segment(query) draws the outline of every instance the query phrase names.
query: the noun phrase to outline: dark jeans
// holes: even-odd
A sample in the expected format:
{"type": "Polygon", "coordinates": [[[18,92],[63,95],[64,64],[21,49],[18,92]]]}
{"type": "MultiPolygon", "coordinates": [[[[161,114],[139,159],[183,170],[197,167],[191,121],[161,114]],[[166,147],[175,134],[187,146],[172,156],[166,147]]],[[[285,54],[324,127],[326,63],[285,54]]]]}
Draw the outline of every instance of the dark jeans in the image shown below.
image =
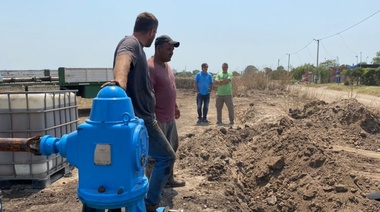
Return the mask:
{"type": "Polygon", "coordinates": [[[206,120],[207,118],[208,109],[210,100],[210,94],[204,95],[198,93],[197,96],[197,100],[196,98],[197,103],[197,107],[198,117],[199,120],[206,120]],[[203,106],[203,117],[202,114],[202,104],[203,106]]]}

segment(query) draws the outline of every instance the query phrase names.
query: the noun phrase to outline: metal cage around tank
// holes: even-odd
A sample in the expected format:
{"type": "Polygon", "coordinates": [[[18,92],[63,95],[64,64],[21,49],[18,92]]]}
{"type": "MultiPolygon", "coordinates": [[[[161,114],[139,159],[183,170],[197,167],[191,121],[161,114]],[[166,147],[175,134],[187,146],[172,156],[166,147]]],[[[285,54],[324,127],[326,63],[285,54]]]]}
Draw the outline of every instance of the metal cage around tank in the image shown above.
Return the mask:
{"type": "MultiPolygon", "coordinates": [[[[0,138],[27,138],[35,136],[52,135],[59,137],[76,130],[78,123],[78,107],[75,90],[59,90],[55,91],[44,91],[6,92],[2,91],[0,94],[0,138]]],[[[57,154],[48,157],[35,155],[27,152],[10,152],[0,151],[0,182],[6,182],[20,180],[34,180],[31,182],[43,182],[35,187],[43,187],[50,184],[51,178],[54,174],[61,171],[68,172],[69,165],[66,159],[57,154]]]]}

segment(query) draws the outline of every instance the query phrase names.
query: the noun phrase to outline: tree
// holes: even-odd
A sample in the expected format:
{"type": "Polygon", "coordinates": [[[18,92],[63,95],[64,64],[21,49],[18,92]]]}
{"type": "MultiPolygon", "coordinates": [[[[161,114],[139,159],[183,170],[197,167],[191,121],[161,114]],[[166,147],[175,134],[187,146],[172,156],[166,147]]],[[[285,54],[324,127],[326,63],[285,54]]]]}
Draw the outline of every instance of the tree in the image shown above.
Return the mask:
{"type": "Polygon", "coordinates": [[[343,71],[343,75],[348,76],[349,78],[350,85],[352,85],[356,82],[357,86],[358,85],[361,77],[364,73],[364,69],[362,68],[355,68],[357,69],[349,70],[345,70],[343,71]]]}
{"type": "Polygon", "coordinates": [[[293,76],[295,80],[302,80],[302,76],[306,74],[307,75],[309,71],[311,71],[315,69],[314,65],[310,64],[304,64],[304,65],[296,67],[296,68],[292,70],[293,76]]]}
{"type": "Polygon", "coordinates": [[[253,74],[254,73],[258,72],[258,70],[255,66],[251,65],[248,65],[245,69],[243,73],[243,75],[253,74]]]}
{"type": "Polygon", "coordinates": [[[364,85],[375,86],[379,86],[380,84],[380,68],[375,69],[373,68],[365,68],[362,76],[361,77],[361,83],[364,85]]]}
{"type": "Polygon", "coordinates": [[[317,66],[317,74],[319,78],[317,79],[319,79],[319,83],[321,83],[328,82],[331,71],[330,72],[330,67],[323,66],[319,66],[318,68],[317,66]]]}
{"type": "Polygon", "coordinates": [[[286,69],[282,66],[278,66],[276,70],[278,71],[282,71],[286,69]]]}
{"type": "Polygon", "coordinates": [[[270,75],[270,73],[274,70],[270,69],[272,68],[266,67],[265,66],[264,71],[266,74],[266,75],[270,75]]]}
{"type": "Polygon", "coordinates": [[[197,69],[195,70],[193,70],[192,74],[195,75],[201,71],[197,69]]]}
{"type": "Polygon", "coordinates": [[[328,68],[337,67],[338,65],[337,61],[335,59],[333,60],[327,60],[323,62],[322,61],[319,65],[321,68],[321,66],[325,68],[328,68]]]}
{"type": "Polygon", "coordinates": [[[318,80],[320,83],[329,82],[329,79],[331,74],[331,70],[339,66],[336,60],[335,59],[333,60],[325,60],[325,61],[320,63],[316,70],[313,74],[317,74],[318,78],[318,80]]]}
{"type": "Polygon", "coordinates": [[[373,64],[380,64],[380,51],[376,53],[376,57],[373,58],[373,64]]]}
{"type": "Polygon", "coordinates": [[[177,72],[176,75],[178,77],[191,77],[192,76],[192,72],[187,71],[183,70],[182,72],[177,72]]]}

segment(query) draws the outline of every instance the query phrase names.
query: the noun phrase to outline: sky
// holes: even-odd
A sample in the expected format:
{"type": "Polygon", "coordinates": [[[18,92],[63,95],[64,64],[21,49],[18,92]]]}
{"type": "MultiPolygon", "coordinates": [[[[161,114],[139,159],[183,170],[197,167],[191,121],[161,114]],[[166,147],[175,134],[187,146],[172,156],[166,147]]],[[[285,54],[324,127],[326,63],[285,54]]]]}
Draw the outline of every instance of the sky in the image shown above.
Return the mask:
{"type": "MultiPolygon", "coordinates": [[[[228,62],[230,71],[242,71],[250,64],[261,70],[267,67],[274,69],[281,65],[286,69],[307,64],[315,64],[328,60],[335,60],[340,64],[352,65],[361,62],[371,63],[373,59],[380,50],[380,0],[374,0],[264,0],[259,1],[249,0],[189,0],[185,1],[173,0],[139,1],[105,0],[68,0],[62,1],[40,0],[0,0],[0,70],[33,70],[48,69],[55,70],[59,67],[78,68],[112,68],[113,56],[116,45],[126,35],[131,35],[136,17],[139,13],[147,11],[153,13],[159,20],[157,36],[166,34],[181,44],[175,51],[169,66],[178,71],[191,71],[200,69],[201,64],[205,62],[209,64],[209,71],[215,73],[221,71],[222,63],[228,62]]],[[[154,45],[144,49],[148,58],[154,54],[154,45]]]]}

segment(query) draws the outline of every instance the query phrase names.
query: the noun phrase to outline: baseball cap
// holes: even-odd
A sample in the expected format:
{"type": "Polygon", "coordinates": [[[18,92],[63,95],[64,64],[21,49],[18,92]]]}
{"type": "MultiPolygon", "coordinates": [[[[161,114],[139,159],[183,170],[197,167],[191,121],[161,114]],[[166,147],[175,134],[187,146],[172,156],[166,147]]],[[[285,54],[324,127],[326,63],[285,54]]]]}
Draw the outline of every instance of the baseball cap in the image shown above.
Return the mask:
{"type": "Polygon", "coordinates": [[[180,43],[180,42],[172,40],[169,36],[165,35],[160,35],[162,36],[157,37],[155,41],[155,46],[165,44],[163,43],[168,43],[174,46],[175,47],[179,47],[180,43]]]}

